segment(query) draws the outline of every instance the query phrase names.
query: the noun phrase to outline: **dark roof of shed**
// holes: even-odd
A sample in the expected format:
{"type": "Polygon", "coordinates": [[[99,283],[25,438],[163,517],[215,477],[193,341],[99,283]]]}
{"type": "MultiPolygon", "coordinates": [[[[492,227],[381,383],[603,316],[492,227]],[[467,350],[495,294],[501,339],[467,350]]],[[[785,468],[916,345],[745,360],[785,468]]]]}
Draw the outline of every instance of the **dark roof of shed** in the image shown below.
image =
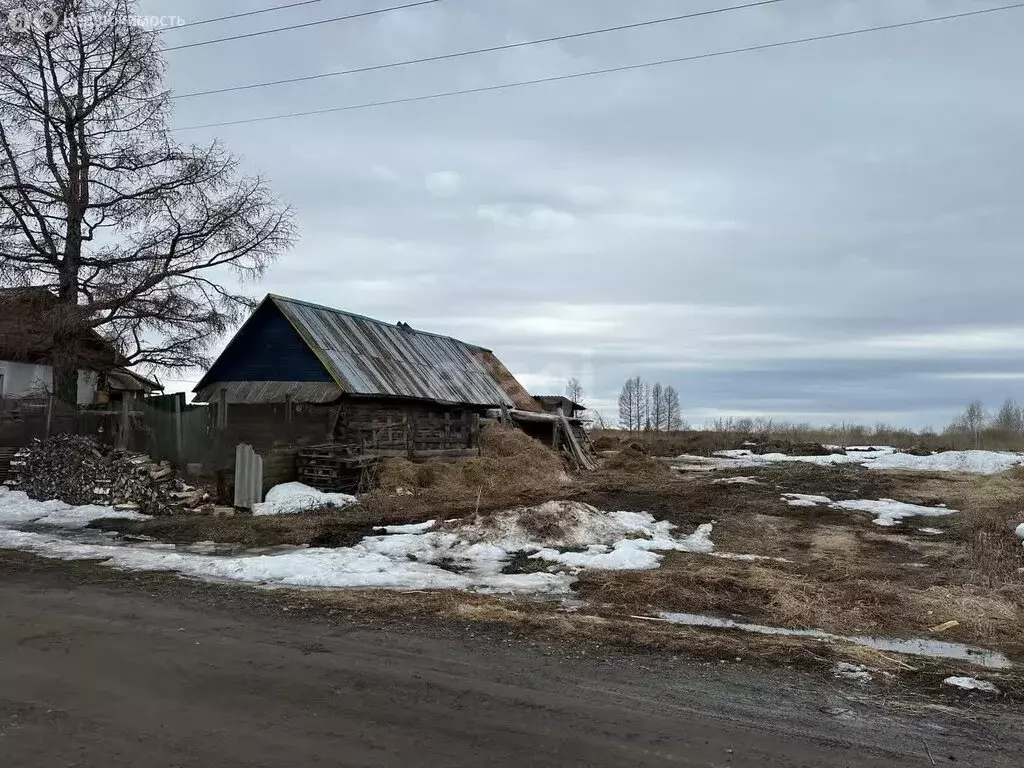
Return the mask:
{"type": "Polygon", "coordinates": [[[540,402],[548,404],[560,404],[564,402],[570,403],[575,409],[581,410],[585,410],[585,406],[563,395],[535,395],[534,399],[540,402]]]}
{"type": "MultiPolygon", "coordinates": [[[[261,305],[270,302],[283,314],[320,361],[343,392],[352,395],[411,398],[483,406],[504,406],[538,410],[527,392],[489,350],[447,336],[414,329],[406,325],[395,325],[361,315],[269,293],[261,305]]],[[[195,391],[211,384],[204,376],[195,391]]]]}

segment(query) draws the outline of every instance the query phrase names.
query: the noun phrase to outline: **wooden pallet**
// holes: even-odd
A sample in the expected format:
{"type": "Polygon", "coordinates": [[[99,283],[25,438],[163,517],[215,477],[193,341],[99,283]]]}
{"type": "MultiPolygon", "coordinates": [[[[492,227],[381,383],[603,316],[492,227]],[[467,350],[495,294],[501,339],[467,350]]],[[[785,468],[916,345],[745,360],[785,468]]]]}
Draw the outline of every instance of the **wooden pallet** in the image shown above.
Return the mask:
{"type": "Polygon", "coordinates": [[[0,448],[0,485],[6,484],[12,478],[11,463],[19,448],[0,448]]]}

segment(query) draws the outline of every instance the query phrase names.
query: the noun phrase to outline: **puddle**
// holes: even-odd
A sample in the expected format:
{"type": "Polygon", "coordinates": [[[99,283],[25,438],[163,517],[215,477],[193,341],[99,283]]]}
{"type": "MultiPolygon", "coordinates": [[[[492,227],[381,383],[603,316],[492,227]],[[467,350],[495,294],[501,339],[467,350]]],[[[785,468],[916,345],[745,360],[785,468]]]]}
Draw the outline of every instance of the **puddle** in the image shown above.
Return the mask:
{"type": "Polygon", "coordinates": [[[833,642],[847,642],[882,651],[967,661],[980,666],[999,669],[1012,667],[1012,662],[1000,652],[927,638],[902,639],[876,636],[845,636],[814,629],[795,629],[752,624],[698,614],[664,612],[659,614],[659,619],[676,624],[738,630],[766,635],[807,637],[833,642]]]}

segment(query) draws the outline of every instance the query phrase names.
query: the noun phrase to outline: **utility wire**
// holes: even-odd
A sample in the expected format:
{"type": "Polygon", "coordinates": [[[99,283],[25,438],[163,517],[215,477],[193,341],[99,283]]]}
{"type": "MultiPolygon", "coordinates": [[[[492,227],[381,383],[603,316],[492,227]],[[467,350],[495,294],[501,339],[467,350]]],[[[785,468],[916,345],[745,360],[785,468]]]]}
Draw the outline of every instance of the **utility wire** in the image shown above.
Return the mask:
{"type": "Polygon", "coordinates": [[[300,29],[365,17],[437,3],[442,0],[421,0],[400,5],[393,6],[342,16],[249,33],[169,47],[163,49],[164,52],[174,51],[210,45],[224,42],[268,35],[293,30],[300,29]]]}
{"type": "Polygon", "coordinates": [[[776,4],[785,0],[760,0],[740,5],[714,9],[674,16],[532,40],[431,56],[332,72],[222,88],[189,93],[173,96],[173,100],[296,83],[439,61],[586,37],[625,30],[645,27],[745,9],[776,4]]]}
{"type": "Polygon", "coordinates": [[[172,31],[224,21],[259,15],[318,3],[324,0],[302,0],[288,4],[275,6],[262,9],[200,20],[162,29],[161,32],[172,31]]]}
{"type": "Polygon", "coordinates": [[[345,105],[335,107],[182,127],[174,130],[190,130],[228,126],[372,108],[502,90],[533,85],[636,70],[672,64],[766,50],[807,43],[848,37],[882,31],[916,26],[1024,8],[1024,1],[1013,4],[966,12],[827,34],[693,55],[666,59],[529,80],[387,100],[345,105]]]}

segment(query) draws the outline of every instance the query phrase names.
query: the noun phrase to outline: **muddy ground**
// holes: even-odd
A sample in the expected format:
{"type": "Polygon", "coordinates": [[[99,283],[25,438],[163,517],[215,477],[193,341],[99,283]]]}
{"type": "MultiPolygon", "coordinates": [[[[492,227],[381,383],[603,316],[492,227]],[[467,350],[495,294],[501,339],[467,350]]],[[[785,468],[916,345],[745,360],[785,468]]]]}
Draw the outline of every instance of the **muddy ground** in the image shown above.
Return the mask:
{"type": "Polygon", "coordinates": [[[430,612],[415,617],[406,610],[372,611],[286,593],[193,582],[162,574],[129,574],[84,563],[46,561],[16,553],[0,553],[0,742],[5,764],[30,768],[59,765],[238,766],[350,765],[643,766],[968,766],[1000,768],[1017,765],[1023,744],[1014,714],[998,704],[950,698],[943,707],[917,697],[893,698],[786,669],[767,669],[733,661],[697,662],[684,655],[638,653],[604,646],[582,637],[570,642],[550,640],[514,624],[443,619],[430,612]]]}
{"type": "Polygon", "coordinates": [[[427,487],[412,495],[377,495],[354,509],[275,518],[185,516],[137,522],[99,521],[97,526],[177,543],[213,540],[255,546],[282,544],[349,546],[371,531],[373,525],[472,515],[519,504],[569,497],[605,509],[645,511],[690,531],[703,522],[715,521],[713,539],[719,552],[779,558],[749,562],[682,552],[667,553],[659,569],[647,571],[583,571],[574,588],[582,603],[577,614],[560,613],[553,604],[446,593],[407,595],[398,593],[326,591],[308,594],[307,602],[327,601],[340,610],[398,612],[514,625],[543,637],[586,638],[605,645],[687,653],[702,658],[741,658],[827,670],[839,659],[863,664],[876,671],[874,686],[942,692],[941,679],[949,674],[978,675],[996,682],[1010,700],[1024,699],[1024,675],[1017,671],[980,670],[967,663],[923,659],[801,639],[753,637],[730,631],[696,630],[633,619],[666,611],[709,614],[780,627],[820,629],[842,634],[928,637],[996,649],[1024,664],[1024,548],[1011,532],[1024,508],[1024,472],[1014,471],[992,476],[933,473],[883,472],[854,465],[826,467],[800,463],[766,465],[751,469],[688,474],[675,473],[663,462],[625,453],[600,471],[548,489],[489,494],[479,499],[448,487],[439,495],[427,487]],[[929,505],[945,504],[960,511],[947,517],[913,518],[889,529],[874,524],[871,514],[820,507],[794,507],[783,502],[782,493],[824,494],[835,500],[888,498],[929,505]],[[930,628],[950,622],[958,623],[937,633],[930,628]],[[937,536],[920,532],[922,526],[942,531],[937,536]],[[749,478],[743,483],[721,482],[739,477],[749,478]]]}

